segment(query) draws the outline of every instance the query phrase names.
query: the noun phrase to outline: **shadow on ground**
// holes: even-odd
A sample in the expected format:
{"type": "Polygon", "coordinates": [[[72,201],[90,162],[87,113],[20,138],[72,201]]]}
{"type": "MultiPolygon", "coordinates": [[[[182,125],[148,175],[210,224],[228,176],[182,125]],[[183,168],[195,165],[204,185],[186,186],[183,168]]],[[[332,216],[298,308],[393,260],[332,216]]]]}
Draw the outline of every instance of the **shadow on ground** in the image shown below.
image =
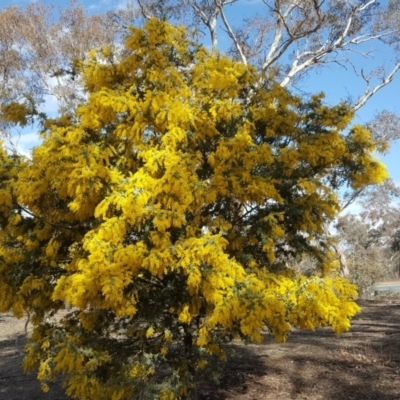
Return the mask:
{"type": "Polygon", "coordinates": [[[268,335],[262,345],[238,346],[238,354],[229,361],[223,372],[219,386],[203,388],[199,397],[202,400],[264,399],[279,400],[295,399],[322,400],[400,400],[400,303],[385,303],[363,302],[363,312],[354,320],[352,330],[341,337],[337,337],[328,329],[320,329],[314,332],[302,331],[294,331],[286,344],[275,343],[268,335]]]}
{"type": "Polygon", "coordinates": [[[24,327],[25,321],[16,319],[7,314],[0,315],[0,400],[68,400],[68,397],[65,395],[60,383],[54,384],[50,393],[43,393],[35,373],[25,374],[22,370],[23,350],[25,342],[24,327]]]}
{"type": "MultiPolygon", "coordinates": [[[[266,334],[264,343],[257,345],[232,345],[230,351],[231,355],[228,362],[222,368],[219,382],[202,381],[198,386],[197,396],[198,400],[366,400],[400,400],[400,302],[362,302],[363,311],[353,322],[351,331],[338,338],[328,329],[320,329],[314,332],[302,331],[294,331],[286,343],[276,343],[266,334]]],[[[19,336],[23,330],[23,321],[4,336],[3,328],[12,322],[2,315],[0,319],[0,400],[67,400],[59,383],[55,385],[47,395],[42,392],[34,374],[24,375],[21,368],[22,358],[23,336],[19,336]],[[14,341],[18,335],[19,342],[14,341]]]]}

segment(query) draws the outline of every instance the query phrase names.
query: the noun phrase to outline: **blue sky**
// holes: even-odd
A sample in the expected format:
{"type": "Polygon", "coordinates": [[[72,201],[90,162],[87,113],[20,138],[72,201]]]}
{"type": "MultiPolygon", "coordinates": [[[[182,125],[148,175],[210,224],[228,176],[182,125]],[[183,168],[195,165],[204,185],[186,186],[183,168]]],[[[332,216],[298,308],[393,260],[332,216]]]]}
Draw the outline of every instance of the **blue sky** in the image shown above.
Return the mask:
{"type": "MultiPolygon", "coordinates": [[[[339,67],[332,66],[316,73],[312,73],[303,83],[302,89],[308,92],[315,92],[324,91],[328,102],[333,104],[345,98],[355,92],[359,93],[363,90],[362,81],[356,78],[351,71],[347,71],[339,67]]],[[[385,109],[394,112],[400,112],[400,104],[399,100],[400,88],[400,73],[395,78],[391,84],[384,88],[372,97],[366,105],[358,111],[354,119],[354,123],[365,123],[371,119],[377,111],[385,109]]],[[[392,178],[400,184],[400,141],[392,145],[390,152],[386,156],[382,157],[382,161],[386,164],[392,178]]],[[[127,0],[101,0],[97,1],[91,0],[81,0],[80,3],[91,13],[103,12],[121,7],[125,4],[127,0]]],[[[244,15],[252,12],[258,8],[260,2],[256,0],[250,2],[242,0],[229,11],[233,23],[241,21],[244,15]]],[[[11,5],[25,6],[31,2],[30,0],[0,0],[0,8],[4,8],[11,5]]],[[[380,48],[376,54],[374,63],[389,60],[392,56],[386,49],[380,48]]],[[[25,137],[20,140],[24,147],[28,147],[35,142],[35,132],[24,133],[25,137]]],[[[67,0],[51,1],[41,1],[47,4],[52,4],[56,6],[66,6],[70,2],[67,0]]]]}

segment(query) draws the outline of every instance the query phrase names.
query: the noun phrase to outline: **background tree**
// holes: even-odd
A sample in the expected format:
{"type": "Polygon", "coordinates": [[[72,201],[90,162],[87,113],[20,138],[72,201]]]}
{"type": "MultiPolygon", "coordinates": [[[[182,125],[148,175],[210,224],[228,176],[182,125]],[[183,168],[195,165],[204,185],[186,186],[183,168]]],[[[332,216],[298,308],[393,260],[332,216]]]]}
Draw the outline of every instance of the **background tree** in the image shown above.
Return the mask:
{"type": "Polygon", "coordinates": [[[43,123],[47,117],[43,105],[50,102],[55,103],[55,109],[65,113],[84,100],[82,82],[76,70],[76,64],[86,59],[89,51],[94,47],[113,44],[121,32],[110,15],[88,15],[78,3],[71,1],[70,8],[62,9],[57,17],[53,6],[47,6],[40,3],[33,3],[25,7],[8,7],[0,12],[0,107],[2,111],[0,119],[3,137],[10,137],[10,128],[15,128],[15,121],[23,126],[36,121],[43,123]]]}
{"type": "MultiPolygon", "coordinates": [[[[333,246],[340,262],[342,275],[349,277],[360,287],[361,294],[367,296],[371,295],[371,288],[373,284],[382,279],[397,276],[397,255],[389,249],[394,247],[390,245],[395,239],[399,217],[397,204],[399,197],[399,188],[391,179],[378,187],[365,187],[354,190],[346,190],[341,200],[341,213],[338,219],[339,230],[333,233],[327,227],[327,234],[337,238],[333,242],[333,246]],[[366,250],[364,239],[369,237],[371,229],[375,231],[376,226],[380,226],[379,230],[386,232],[383,239],[375,243],[368,241],[368,251],[361,254],[360,249],[366,250]],[[356,215],[347,214],[347,209],[356,203],[363,211],[356,215]],[[380,252],[379,262],[374,262],[371,252],[375,253],[380,252]],[[346,258],[346,254],[351,256],[353,266],[349,268],[346,258]],[[374,250],[369,248],[370,244],[374,244],[374,250]],[[372,259],[368,261],[368,255],[371,255],[372,259]],[[346,250],[342,247],[342,243],[346,246],[346,250]],[[355,275],[351,276],[352,271],[355,275]]],[[[380,145],[382,153],[388,153],[391,144],[400,139],[400,117],[394,113],[383,110],[376,115],[367,125],[376,143],[380,145]]],[[[306,265],[311,266],[307,261],[306,265]]]]}
{"type": "Polygon", "coordinates": [[[356,215],[348,213],[338,218],[337,226],[338,236],[347,259],[352,281],[359,287],[361,295],[367,297],[371,296],[373,283],[386,279],[399,277],[400,254],[394,245],[396,241],[396,234],[399,230],[400,222],[399,204],[400,188],[389,180],[378,187],[372,187],[364,190],[358,198],[358,202],[362,211],[356,215]]]}
{"type": "Polygon", "coordinates": [[[353,114],[348,105],[323,106],[321,94],[302,100],[254,68],[206,50],[187,39],[184,28],[175,28],[167,23],[151,18],[144,28],[133,28],[123,50],[107,47],[91,51],[86,62],[76,64],[85,90],[83,104],[45,123],[42,135],[43,143],[34,149],[31,160],[1,151],[0,311],[12,310],[19,317],[27,310],[35,327],[26,349],[25,368],[39,367],[38,377],[45,386],[58,374],[63,374],[68,395],[82,399],[183,398],[195,384],[197,372],[206,366],[210,354],[224,357],[223,342],[232,337],[259,341],[266,326],[277,340],[284,340],[292,326],[311,329],[329,325],[337,334],[349,329],[351,317],[360,309],[355,302],[356,288],[337,274],[337,266],[323,227],[336,216],[339,206],[336,189],[345,183],[356,189],[384,180],[386,169],[371,155],[377,148],[368,130],[360,126],[348,127],[353,114]],[[289,256],[312,255],[319,267],[311,276],[299,275],[285,263],[289,256]],[[50,317],[69,304],[61,319],[50,317]]]}

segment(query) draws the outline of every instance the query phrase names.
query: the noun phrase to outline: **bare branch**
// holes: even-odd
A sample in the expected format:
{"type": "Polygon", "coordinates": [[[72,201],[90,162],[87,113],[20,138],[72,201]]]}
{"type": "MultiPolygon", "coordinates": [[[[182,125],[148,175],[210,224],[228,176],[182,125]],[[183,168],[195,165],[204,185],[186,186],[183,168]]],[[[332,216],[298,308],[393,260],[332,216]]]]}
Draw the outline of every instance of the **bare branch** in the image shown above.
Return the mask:
{"type": "Polygon", "coordinates": [[[141,13],[143,17],[143,18],[148,19],[152,18],[150,17],[152,16],[148,13],[147,12],[145,7],[142,1],[141,0],[137,0],[141,13]]]}
{"type": "Polygon", "coordinates": [[[238,52],[243,63],[243,64],[247,65],[247,59],[239,42],[229,24],[226,17],[222,4],[217,1],[219,0],[216,0],[217,6],[220,12],[221,17],[229,35],[234,43],[235,46],[238,52]]]}
{"type": "Polygon", "coordinates": [[[355,190],[350,193],[344,198],[345,202],[345,203],[341,205],[341,212],[343,212],[345,210],[352,204],[356,201],[365,190],[365,188],[360,189],[356,190],[355,190]]]}
{"type": "Polygon", "coordinates": [[[386,37],[390,37],[399,32],[399,28],[397,27],[377,32],[371,31],[363,34],[362,18],[367,18],[364,14],[367,10],[377,6],[377,0],[371,0],[356,6],[350,6],[347,14],[343,11],[345,19],[334,10],[329,14],[328,10],[322,11],[322,4],[315,1],[307,8],[307,2],[290,1],[286,3],[281,0],[275,0],[274,7],[270,6],[268,0],[264,0],[271,13],[275,13],[277,17],[273,40],[269,48],[269,52],[263,64],[264,71],[277,63],[293,44],[300,45],[302,40],[304,45],[302,51],[298,51],[288,71],[284,76],[281,82],[282,87],[288,86],[295,77],[316,66],[329,62],[337,62],[337,57],[326,57],[336,51],[342,51],[358,53],[366,58],[372,53],[358,51],[352,47],[366,42],[380,40],[386,37]],[[322,43],[320,39],[325,31],[330,32],[331,40],[327,39],[322,43]],[[284,4],[288,4],[287,9],[282,8],[284,4]],[[309,41],[312,49],[307,49],[309,41]]]}
{"type": "MultiPolygon", "coordinates": [[[[281,2],[280,0],[275,0],[275,8],[270,8],[277,16],[277,25],[273,42],[271,46],[262,68],[264,72],[283,55],[291,45],[300,39],[307,37],[318,31],[322,26],[325,19],[321,12],[320,7],[323,4],[313,0],[313,11],[317,17],[315,21],[305,19],[301,20],[292,28],[289,27],[288,21],[292,19],[291,14],[295,9],[301,7],[294,1],[287,10],[283,12],[280,10],[281,2]],[[282,28],[285,28],[287,36],[281,44],[280,42],[283,36],[282,28]],[[302,30],[305,25],[306,29],[302,30]]],[[[290,81],[291,78],[286,77],[282,83],[282,86],[286,86],[290,81]]],[[[294,63],[296,65],[293,71],[298,69],[298,62],[296,58],[294,63]]],[[[304,68],[310,64],[312,62],[304,64],[304,68]]],[[[303,10],[302,13],[307,13],[309,10],[303,10]]]]}
{"type": "Polygon", "coordinates": [[[211,38],[212,46],[213,49],[217,49],[218,45],[217,22],[218,16],[220,11],[215,3],[213,8],[207,7],[211,15],[207,16],[204,10],[197,4],[195,0],[189,0],[189,4],[207,27],[209,30],[211,38]]]}
{"type": "Polygon", "coordinates": [[[29,215],[33,218],[37,219],[53,227],[58,228],[70,230],[74,230],[75,228],[70,226],[62,225],[53,223],[40,216],[36,215],[26,208],[20,205],[21,204],[14,203],[15,207],[25,213],[29,215]]]}
{"type": "Polygon", "coordinates": [[[360,109],[363,105],[365,105],[370,98],[381,89],[389,84],[393,79],[398,70],[400,70],[400,61],[398,61],[392,70],[386,77],[382,79],[381,83],[375,86],[374,88],[370,89],[370,80],[363,75],[363,77],[367,84],[367,87],[363,95],[361,96],[353,107],[355,111],[356,110],[360,109]]]}

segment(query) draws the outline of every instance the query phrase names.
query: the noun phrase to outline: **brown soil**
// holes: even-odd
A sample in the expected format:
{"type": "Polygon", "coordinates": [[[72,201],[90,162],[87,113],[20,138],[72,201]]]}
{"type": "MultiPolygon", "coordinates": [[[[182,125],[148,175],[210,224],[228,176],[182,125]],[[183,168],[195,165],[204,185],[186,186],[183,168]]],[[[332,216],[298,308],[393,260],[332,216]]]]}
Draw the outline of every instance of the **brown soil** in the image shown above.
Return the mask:
{"type": "MultiPolygon", "coordinates": [[[[202,384],[198,392],[198,400],[287,400],[291,399],[302,400],[400,400],[400,300],[362,302],[363,311],[353,322],[351,331],[338,338],[328,329],[320,329],[314,332],[299,331],[293,332],[287,343],[275,343],[270,337],[266,337],[264,343],[257,345],[232,345],[235,354],[225,366],[218,385],[202,384]]],[[[0,319],[0,400],[67,400],[59,383],[47,394],[42,393],[34,374],[24,375],[21,369],[25,321],[13,319],[9,314],[1,314],[0,319]]]]}

